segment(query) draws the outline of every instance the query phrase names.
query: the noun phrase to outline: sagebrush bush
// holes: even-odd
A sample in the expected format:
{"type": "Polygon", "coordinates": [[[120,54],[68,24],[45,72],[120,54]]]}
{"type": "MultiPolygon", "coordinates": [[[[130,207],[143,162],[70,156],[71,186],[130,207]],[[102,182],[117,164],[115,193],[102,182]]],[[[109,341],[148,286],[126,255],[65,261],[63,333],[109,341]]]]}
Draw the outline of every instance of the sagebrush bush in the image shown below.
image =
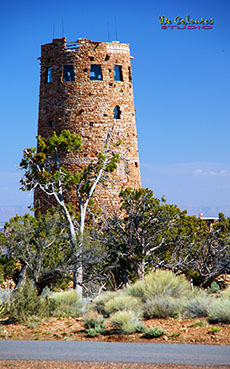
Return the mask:
{"type": "Polygon", "coordinates": [[[49,307],[49,315],[54,316],[62,317],[67,316],[76,317],[81,315],[81,311],[83,304],[81,300],[80,301],[80,297],[75,290],[67,290],[69,291],[59,292],[54,292],[44,298],[44,300],[48,303],[49,307]]]}
{"type": "Polygon", "coordinates": [[[153,298],[157,296],[169,296],[174,298],[189,297],[192,295],[192,290],[190,284],[184,276],[177,276],[170,271],[157,270],[156,272],[150,273],[146,276],[144,280],[136,282],[131,286],[127,288],[127,293],[132,296],[140,298],[144,302],[153,298]]]}
{"type": "Polygon", "coordinates": [[[110,300],[105,303],[104,309],[107,315],[108,314],[109,315],[117,311],[126,310],[131,310],[136,312],[137,313],[141,314],[141,307],[140,300],[132,296],[122,295],[121,296],[117,296],[110,300]]]}
{"type": "Polygon", "coordinates": [[[146,301],[143,307],[143,314],[145,319],[158,318],[162,318],[175,317],[179,315],[183,310],[184,304],[182,303],[182,299],[176,299],[171,297],[167,297],[163,295],[162,297],[156,297],[146,301]]]}
{"type": "Polygon", "coordinates": [[[230,286],[228,287],[223,291],[222,296],[226,298],[230,298],[230,286]]]}
{"type": "Polygon", "coordinates": [[[159,327],[155,327],[153,328],[149,328],[149,330],[147,332],[143,333],[142,337],[145,338],[156,338],[161,336],[167,333],[166,332],[164,329],[163,329],[159,327]]]}
{"type": "Polygon", "coordinates": [[[185,307],[184,315],[187,317],[193,318],[200,317],[207,317],[208,315],[208,310],[213,300],[213,298],[209,296],[205,295],[201,295],[190,299],[185,307]]]}
{"type": "Polygon", "coordinates": [[[97,310],[98,312],[99,313],[105,315],[103,316],[108,316],[108,315],[105,311],[105,305],[107,302],[120,295],[121,294],[120,290],[119,292],[112,291],[108,291],[108,292],[103,293],[100,295],[93,301],[92,308],[97,310]]]}
{"type": "Polygon", "coordinates": [[[208,310],[208,319],[210,323],[230,323],[230,299],[225,297],[226,298],[217,298],[210,306],[208,310]]]}
{"type": "Polygon", "coordinates": [[[91,329],[95,329],[97,331],[106,329],[105,328],[105,321],[103,316],[96,311],[95,310],[91,310],[83,315],[84,323],[85,321],[84,326],[87,330],[91,329]]]}
{"type": "Polygon", "coordinates": [[[136,315],[134,311],[118,311],[112,314],[111,313],[110,319],[113,325],[117,328],[123,333],[128,334],[134,333],[136,331],[135,327],[139,324],[138,316],[136,315]]]}

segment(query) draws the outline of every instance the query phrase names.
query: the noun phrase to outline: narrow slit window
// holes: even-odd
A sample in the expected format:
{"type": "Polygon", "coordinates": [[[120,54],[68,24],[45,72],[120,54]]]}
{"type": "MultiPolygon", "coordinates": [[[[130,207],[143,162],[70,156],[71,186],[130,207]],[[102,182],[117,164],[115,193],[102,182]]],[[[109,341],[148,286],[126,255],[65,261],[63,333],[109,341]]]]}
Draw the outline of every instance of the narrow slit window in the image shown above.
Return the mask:
{"type": "Polygon", "coordinates": [[[132,78],[131,67],[128,67],[129,83],[130,82],[132,82],[132,78]]]}
{"type": "Polygon", "coordinates": [[[74,75],[74,70],[73,65],[65,65],[64,68],[63,77],[63,81],[73,81],[75,80],[74,75]]]}
{"type": "Polygon", "coordinates": [[[90,80],[102,80],[102,78],[101,65],[92,64],[91,66],[90,73],[90,80]]]}
{"type": "Polygon", "coordinates": [[[52,67],[47,67],[46,70],[46,83],[52,83],[53,82],[52,73],[52,67]]]}
{"type": "Polygon", "coordinates": [[[121,66],[117,65],[115,65],[114,68],[114,80],[117,81],[123,81],[122,68],[121,66]]]}
{"type": "Polygon", "coordinates": [[[120,119],[121,115],[121,111],[119,106],[115,106],[114,110],[113,111],[114,114],[113,119],[120,119]]]}

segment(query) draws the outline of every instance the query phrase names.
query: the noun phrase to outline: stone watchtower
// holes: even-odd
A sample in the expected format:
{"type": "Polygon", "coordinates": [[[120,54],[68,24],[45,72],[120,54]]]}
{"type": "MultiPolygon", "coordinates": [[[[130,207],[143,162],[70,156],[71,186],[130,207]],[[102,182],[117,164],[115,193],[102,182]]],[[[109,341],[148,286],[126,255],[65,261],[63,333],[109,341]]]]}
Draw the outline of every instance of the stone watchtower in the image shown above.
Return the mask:
{"type": "MultiPolygon", "coordinates": [[[[82,137],[82,148],[79,157],[66,156],[61,164],[69,170],[74,171],[81,169],[96,157],[97,153],[102,152],[109,129],[116,140],[121,140],[119,150],[122,155],[125,151],[124,158],[119,162],[117,170],[109,175],[108,181],[103,185],[99,184],[93,197],[99,205],[108,207],[112,203],[116,208],[119,202],[118,197],[121,189],[127,187],[140,188],[140,175],[133,96],[132,80],[129,45],[120,43],[116,41],[109,43],[95,42],[85,39],[80,39],[76,42],[67,42],[65,38],[54,39],[52,43],[42,45],[41,64],[40,98],[39,107],[38,134],[46,137],[52,135],[53,131],[59,132],[65,128],[82,137]]],[[[35,192],[35,205],[40,199],[40,205],[47,207],[44,203],[45,199],[35,192]]],[[[68,193],[68,200],[75,204],[77,200],[75,193],[68,193]]]]}

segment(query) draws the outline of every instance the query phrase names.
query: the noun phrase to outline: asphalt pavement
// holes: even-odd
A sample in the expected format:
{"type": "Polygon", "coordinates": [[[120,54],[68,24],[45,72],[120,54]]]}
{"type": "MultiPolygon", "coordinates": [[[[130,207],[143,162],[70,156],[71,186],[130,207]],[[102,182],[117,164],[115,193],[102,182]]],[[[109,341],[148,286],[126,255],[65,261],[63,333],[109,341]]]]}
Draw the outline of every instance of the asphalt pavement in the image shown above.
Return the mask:
{"type": "Polygon", "coordinates": [[[62,361],[71,360],[69,361],[126,362],[164,364],[168,363],[170,364],[205,365],[213,366],[230,365],[230,346],[206,345],[178,344],[131,343],[117,343],[82,341],[26,341],[2,340],[0,343],[0,360],[53,360],[62,361]]]}

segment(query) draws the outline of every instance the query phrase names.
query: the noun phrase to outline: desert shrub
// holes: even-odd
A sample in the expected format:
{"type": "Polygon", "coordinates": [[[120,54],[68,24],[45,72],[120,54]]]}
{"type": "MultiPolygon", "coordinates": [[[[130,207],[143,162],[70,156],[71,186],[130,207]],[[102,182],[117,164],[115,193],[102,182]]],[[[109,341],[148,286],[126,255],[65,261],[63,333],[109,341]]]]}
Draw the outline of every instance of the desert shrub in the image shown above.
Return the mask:
{"type": "Polygon", "coordinates": [[[31,281],[26,281],[26,282],[23,288],[19,289],[15,295],[11,295],[9,302],[6,305],[6,309],[9,319],[13,321],[17,321],[23,323],[27,321],[29,317],[35,315],[42,316],[46,315],[47,307],[44,302],[38,295],[36,289],[31,281]]]}
{"type": "Polygon", "coordinates": [[[139,313],[140,315],[141,311],[141,307],[140,300],[132,296],[122,295],[121,296],[117,296],[114,298],[106,302],[104,308],[105,311],[108,315],[117,311],[126,310],[132,310],[139,313]]]}
{"type": "Polygon", "coordinates": [[[119,296],[120,292],[121,291],[117,292],[113,291],[110,291],[103,293],[96,298],[93,302],[92,304],[92,308],[97,310],[98,312],[99,313],[105,315],[103,316],[108,316],[108,315],[105,310],[105,304],[109,301],[118,296],[119,296]]]}
{"type": "Polygon", "coordinates": [[[218,292],[220,289],[220,288],[219,284],[215,281],[214,281],[210,284],[212,285],[208,288],[207,292],[211,294],[214,293],[218,292]]]}
{"type": "Polygon", "coordinates": [[[200,295],[189,300],[189,301],[185,307],[185,310],[184,315],[191,318],[202,317],[207,317],[208,315],[208,309],[213,299],[210,297],[206,295],[200,295]]]}
{"type": "Polygon", "coordinates": [[[226,298],[230,298],[230,286],[228,287],[223,291],[222,296],[226,298]]]}
{"type": "Polygon", "coordinates": [[[89,337],[93,337],[97,336],[101,333],[103,333],[102,330],[100,330],[93,328],[89,328],[91,329],[86,330],[87,334],[89,337]]]}
{"type": "Polygon", "coordinates": [[[156,327],[152,328],[148,328],[150,329],[141,336],[144,338],[156,338],[161,336],[167,333],[166,332],[164,329],[163,329],[159,327],[156,327]]]}
{"type": "Polygon", "coordinates": [[[177,316],[181,313],[183,309],[183,305],[184,305],[181,299],[176,299],[172,297],[167,297],[163,295],[162,297],[156,297],[146,301],[143,308],[144,312],[144,319],[159,318],[175,317],[177,316]]]}
{"type": "Polygon", "coordinates": [[[217,333],[221,331],[221,328],[219,327],[210,327],[208,331],[209,334],[213,334],[217,333]]]}
{"type": "Polygon", "coordinates": [[[199,321],[192,322],[190,325],[190,327],[201,327],[206,325],[209,323],[207,321],[203,321],[202,319],[202,321],[198,320],[199,321]]]}
{"type": "Polygon", "coordinates": [[[49,315],[59,317],[64,316],[62,317],[67,316],[76,317],[81,315],[81,309],[83,305],[82,300],[81,302],[80,297],[75,290],[71,290],[67,291],[61,292],[56,292],[49,294],[44,299],[47,303],[49,307],[49,315]]]}
{"type": "Polygon", "coordinates": [[[83,315],[84,322],[85,320],[84,326],[88,331],[93,329],[97,332],[100,333],[104,331],[105,327],[105,321],[103,316],[96,311],[94,310],[92,310],[83,315]]]}
{"type": "Polygon", "coordinates": [[[210,323],[219,323],[217,322],[224,323],[230,323],[230,299],[228,298],[218,298],[211,304],[208,310],[208,319],[210,323]]]}
{"type": "Polygon", "coordinates": [[[158,270],[157,272],[151,273],[146,276],[144,280],[136,282],[131,286],[127,288],[127,293],[132,296],[141,298],[145,302],[157,296],[169,296],[174,298],[189,297],[192,295],[192,290],[190,284],[185,277],[181,276],[176,276],[173,272],[169,271],[158,270]]]}
{"type": "Polygon", "coordinates": [[[141,323],[137,324],[135,327],[135,331],[138,333],[145,333],[147,329],[145,325],[141,323]]]}
{"type": "Polygon", "coordinates": [[[113,325],[118,328],[121,332],[122,333],[129,334],[134,333],[136,329],[135,328],[138,324],[139,323],[137,315],[132,311],[118,311],[112,314],[111,313],[110,319],[113,325]]]}

